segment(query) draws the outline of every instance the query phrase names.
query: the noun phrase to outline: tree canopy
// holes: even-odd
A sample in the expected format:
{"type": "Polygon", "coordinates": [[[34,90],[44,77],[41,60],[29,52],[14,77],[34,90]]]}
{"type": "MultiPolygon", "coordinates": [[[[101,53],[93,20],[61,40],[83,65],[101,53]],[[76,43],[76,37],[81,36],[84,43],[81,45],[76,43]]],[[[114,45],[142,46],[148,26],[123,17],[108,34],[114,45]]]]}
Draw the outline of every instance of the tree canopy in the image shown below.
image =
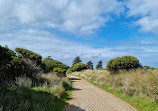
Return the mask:
{"type": "Polygon", "coordinates": [[[73,61],[72,65],[73,64],[74,66],[74,64],[82,62],[79,56],[77,56],[73,61]]]}
{"type": "Polygon", "coordinates": [[[102,65],[102,60],[100,60],[97,65],[96,68],[98,69],[102,69],[103,68],[102,65]]]}
{"type": "Polygon", "coordinates": [[[87,69],[93,69],[93,64],[90,60],[88,63],[87,61],[86,67],[87,65],[87,69]]]}

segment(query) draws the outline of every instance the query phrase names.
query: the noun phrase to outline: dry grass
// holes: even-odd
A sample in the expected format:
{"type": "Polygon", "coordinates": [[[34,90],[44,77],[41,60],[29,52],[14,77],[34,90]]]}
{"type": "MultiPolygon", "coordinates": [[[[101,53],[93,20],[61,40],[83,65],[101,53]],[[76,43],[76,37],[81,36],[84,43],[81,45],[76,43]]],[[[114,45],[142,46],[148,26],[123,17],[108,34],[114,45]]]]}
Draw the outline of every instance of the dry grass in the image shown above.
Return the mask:
{"type": "Polygon", "coordinates": [[[71,83],[67,77],[63,77],[61,78],[54,74],[50,73],[46,74],[41,75],[41,77],[47,79],[48,81],[43,84],[43,87],[49,87],[51,89],[51,93],[52,93],[57,96],[60,97],[61,97],[61,96],[65,91],[66,87],[62,86],[65,84],[69,86],[71,86],[71,83]]]}
{"type": "MultiPolygon", "coordinates": [[[[85,70],[81,72],[76,72],[72,74],[75,75],[76,75],[86,79],[98,85],[103,86],[103,85],[111,88],[120,93],[122,93],[129,97],[135,97],[139,100],[147,100],[147,103],[150,104],[157,104],[158,107],[158,71],[157,69],[153,70],[149,70],[139,69],[138,70],[122,71],[121,71],[117,74],[109,74],[111,73],[105,70],[85,70]]],[[[148,111],[150,111],[149,109],[148,111]]],[[[157,111],[158,109],[156,110],[157,111]]]]}

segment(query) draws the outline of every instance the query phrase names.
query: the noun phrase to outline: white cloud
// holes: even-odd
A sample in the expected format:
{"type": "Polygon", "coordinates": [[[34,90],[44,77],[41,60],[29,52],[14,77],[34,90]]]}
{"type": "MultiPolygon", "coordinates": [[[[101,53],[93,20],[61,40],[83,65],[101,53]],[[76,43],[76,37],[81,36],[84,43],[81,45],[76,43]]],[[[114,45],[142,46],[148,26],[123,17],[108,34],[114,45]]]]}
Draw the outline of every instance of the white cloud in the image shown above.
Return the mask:
{"type": "Polygon", "coordinates": [[[134,23],[135,25],[140,26],[141,26],[141,29],[140,30],[144,32],[149,32],[158,33],[158,12],[157,14],[158,6],[158,0],[127,0],[125,3],[128,9],[129,9],[128,12],[127,11],[129,17],[132,16],[140,18],[139,20],[134,23]]]}
{"type": "Polygon", "coordinates": [[[123,11],[123,7],[121,3],[116,0],[64,0],[0,0],[0,17],[1,15],[0,24],[0,30],[2,31],[7,30],[13,28],[17,26],[28,27],[40,28],[41,27],[48,27],[55,28],[61,30],[68,31],[74,33],[90,33],[96,30],[100,27],[105,25],[105,23],[109,21],[109,17],[111,13],[112,14],[118,15],[123,11]]]}
{"type": "Polygon", "coordinates": [[[14,34],[14,39],[12,38],[13,34],[11,34],[7,36],[5,34],[5,39],[2,35],[0,38],[1,41],[0,42],[1,45],[5,45],[7,44],[11,49],[15,49],[16,47],[20,47],[28,49],[36,52],[42,55],[43,57],[52,56],[53,59],[56,59],[68,64],[71,65],[72,59],[76,57],[76,56],[80,56],[84,61],[93,60],[91,61],[97,62],[101,59],[106,60],[106,61],[110,58],[112,58],[116,56],[116,52],[117,54],[117,56],[125,54],[123,53],[125,52],[120,52],[114,51],[113,52],[111,48],[93,48],[87,45],[75,42],[76,41],[66,40],[62,39],[57,36],[47,32],[39,30],[30,29],[28,30],[21,30],[21,32],[15,33],[14,34]]]}
{"type": "Polygon", "coordinates": [[[96,65],[99,60],[102,59],[105,67],[107,61],[112,58],[120,56],[129,55],[131,55],[137,57],[143,65],[147,65],[156,66],[155,61],[157,61],[157,57],[158,51],[157,52],[158,43],[157,45],[158,40],[152,39],[154,40],[150,39],[152,38],[144,40],[140,39],[136,41],[122,41],[115,44],[118,44],[114,47],[100,48],[94,48],[90,46],[84,44],[78,43],[74,41],[61,39],[61,38],[46,31],[30,29],[26,30],[22,30],[19,32],[7,35],[6,37],[6,34],[4,39],[3,35],[1,36],[0,37],[0,44],[2,45],[6,45],[6,44],[12,49],[19,47],[25,48],[31,50],[40,54],[44,57],[50,56],[54,59],[61,61],[66,64],[71,65],[72,61],[76,56],[80,56],[84,63],[88,62],[90,60],[96,65]],[[152,56],[153,62],[150,61],[152,56]],[[13,39],[13,35],[15,36],[13,39]]]}

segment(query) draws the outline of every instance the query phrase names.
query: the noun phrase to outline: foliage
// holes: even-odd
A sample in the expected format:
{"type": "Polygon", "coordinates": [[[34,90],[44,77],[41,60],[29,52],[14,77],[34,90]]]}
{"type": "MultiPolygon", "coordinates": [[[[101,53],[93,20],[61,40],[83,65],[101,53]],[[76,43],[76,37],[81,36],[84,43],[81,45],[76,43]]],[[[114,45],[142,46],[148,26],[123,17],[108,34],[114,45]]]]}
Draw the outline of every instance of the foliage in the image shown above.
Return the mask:
{"type": "Polygon", "coordinates": [[[150,69],[150,66],[144,66],[144,69],[150,69]]]}
{"type": "Polygon", "coordinates": [[[17,48],[14,50],[23,56],[28,58],[32,60],[38,64],[36,65],[40,65],[41,64],[42,56],[29,50],[21,48],[17,48]]]}
{"type": "Polygon", "coordinates": [[[78,63],[82,62],[79,56],[77,56],[73,61],[73,65],[77,63],[78,63]]]}
{"type": "Polygon", "coordinates": [[[24,62],[19,58],[18,58],[14,52],[15,51],[10,50],[8,47],[4,47],[0,46],[0,78],[14,78],[14,77],[19,75],[23,73],[23,66],[24,62]]]}
{"type": "Polygon", "coordinates": [[[45,58],[42,62],[42,67],[45,72],[49,72],[53,71],[54,67],[55,68],[67,69],[66,70],[70,67],[66,65],[61,62],[60,62],[56,60],[54,60],[50,58],[45,58]]]}
{"type": "Polygon", "coordinates": [[[97,69],[103,69],[102,64],[102,60],[100,60],[97,65],[96,68],[97,69]]]}
{"type": "Polygon", "coordinates": [[[126,69],[126,70],[139,68],[142,67],[140,64],[138,59],[132,56],[121,56],[123,57],[118,57],[111,60],[107,63],[106,69],[110,71],[118,71],[120,69],[126,69]]]}
{"type": "Polygon", "coordinates": [[[123,99],[135,106],[142,111],[157,111],[158,109],[158,69],[152,70],[151,69],[145,70],[141,68],[142,69],[130,70],[128,71],[124,70],[120,71],[117,75],[111,75],[111,73],[109,71],[105,70],[85,70],[81,72],[75,72],[71,74],[73,75],[77,75],[90,81],[93,83],[98,84],[96,85],[101,86],[105,89],[109,88],[108,89],[111,93],[116,94],[118,93],[120,96],[118,97],[123,97],[123,99]]]}
{"type": "Polygon", "coordinates": [[[86,65],[82,63],[77,63],[75,64],[69,68],[69,71],[73,72],[77,71],[81,71],[82,70],[87,69],[86,65]]]}
{"type": "Polygon", "coordinates": [[[58,78],[57,76],[50,74],[45,75],[45,74],[40,77],[40,78],[44,79],[44,83],[40,83],[40,81],[36,81],[35,83],[31,79],[31,78],[22,77],[18,77],[16,80],[16,84],[15,85],[13,80],[9,83],[5,81],[1,82],[0,83],[0,109],[2,109],[5,111],[9,110],[12,111],[59,111],[63,110],[64,106],[67,103],[64,101],[68,100],[67,94],[66,91],[69,91],[72,87],[72,85],[68,78],[58,78]],[[34,84],[38,84],[40,85],[33,85],[34,84]],[[32,83],[32,87],[30,87],[30,86],[32,83]]]}
{"type": "Polygon", "coordinates": [[[57,74],[62,74],[66,75],[66,69],[56,68],[54,68],[53,71],[54,72],[57,74]]]}
{"type": "MultiPolygon", "coordinates": [[[[72,87],[72,85],[68,78],[64,77],[60,78],[54,74],[45,74],[38,77],[36,76],[39,76],[39,71],[41,71],[41,62],[42,56],[31,51],[24,49],[20,48],[16,48],[18,55],[11,50],[9,48],[0,46],[0,110],[4,110],[5,111],[9,110],[14,111],[53,111],[61,111],[65,104],[65,100],[68,100],[66,91],[69,91],[72,87]]],[[[70,68],[69,67],[61,63],[60,64],[60,70],[58,70],[58,73],[66,73],[66,69],[70,68]]],[[[58,62],[59,64],[59,61],[55,61],[58,62]]]]}
{"type": "Polygon", "coordinates": [[[90,61],[86,64],[87,68],[88,69],[93,69],[93,63],[90,61]]]}
{"type": "Polygon", "coordinates": [[[5,75],[8,71],[8,70],[11,66],[10,62],[12,61],[14,56],[16,56],[14,52],[9,49],[10,48],[0,46],[0,77],[6,76],[5,75]]]}

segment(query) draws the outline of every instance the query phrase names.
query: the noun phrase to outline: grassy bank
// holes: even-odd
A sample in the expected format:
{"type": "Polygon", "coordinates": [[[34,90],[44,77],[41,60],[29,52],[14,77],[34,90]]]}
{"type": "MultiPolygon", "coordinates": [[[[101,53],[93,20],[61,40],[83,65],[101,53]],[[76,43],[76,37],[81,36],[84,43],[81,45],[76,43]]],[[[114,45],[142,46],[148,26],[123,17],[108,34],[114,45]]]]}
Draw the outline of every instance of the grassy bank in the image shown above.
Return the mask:
{"type": "Polygon", "coordinates": [[[40,76],[39,76],[36,78],[32,79],[24,77],[17,77],[15,82],[11,81],[2,81],[0,84],[0,110],[5,111],[9,111],[7,110],[14,111],[62,111],[62,108],[63,110],[65,104],[69,97],[70,91],[72,87],[72,85],[70,81],[66,77],[62,78],[60,78],[53,74],[44,74],[40,76]]]}
{"type": "Polygon", "coordinates": [[[118,74],[110,74],[108,71],[104,70],[85,70],[81,72],[75,72],[71,74],[76,75],[87,80],[93,84],[117,96],[126,101],[141,111],[158,111],[158,70],[150,70],[138,69],[140,70],[122,71],[118,74]]]}

